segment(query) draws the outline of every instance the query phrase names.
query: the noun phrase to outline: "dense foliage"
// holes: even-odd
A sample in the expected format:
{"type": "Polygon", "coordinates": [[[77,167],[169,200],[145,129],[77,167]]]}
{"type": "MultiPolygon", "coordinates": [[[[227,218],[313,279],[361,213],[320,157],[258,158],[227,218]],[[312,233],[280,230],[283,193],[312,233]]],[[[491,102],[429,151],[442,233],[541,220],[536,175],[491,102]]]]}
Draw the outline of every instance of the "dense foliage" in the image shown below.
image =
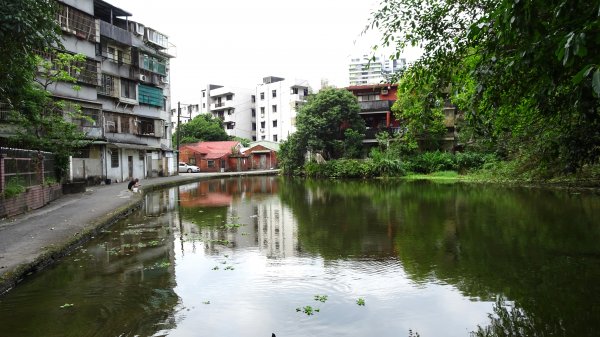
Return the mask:
{"type": "Polygon", "coordinates": [[[398,57],[406,46],[420,46],[424,55],[412,66],[420,75],[415,84],[442,98],[446,91],[464,113],[466,125],[462,131],[468,135],[467,145],[495,152],[518,162],[521,171],[535,171],[539,177],[544,178],[577,171],[586,165],[597,163],[600,156],[600,66],[597,55],[600,51],[600,7],[595,1],[487,0],[469,1],[451,0],[382,0],[380,9],[375,12],[367,29],[381,29],[383,46],[395,46],[398,57]]]}
{"type": "Polygon", "coordinates": [[[230,139],[223,127],[222,121],[210,114],[200,114],[188,122],[179,126],[173,136],[173,140],[179,138],[179,144],[194,143],[202,141],[226,141],[230,139]],[[179,131],[182,133],[178,135],[179,131]]]}
{"type": "Polygon", "coordinates": [[[362,139],[365,132],[364,120],[359,116],[360,109],[356,97],[350,92],[344,89],[326,88],[315,95],[310,97],[307,103],[299,110],[296,121],[297,131],[286,141],[282,143],[279,154],[280,164],[286,172],[292,173],[303,166],[306,153],[319,154],[325,159],[350,158],[359,158],[362,154],[362,139]]]}

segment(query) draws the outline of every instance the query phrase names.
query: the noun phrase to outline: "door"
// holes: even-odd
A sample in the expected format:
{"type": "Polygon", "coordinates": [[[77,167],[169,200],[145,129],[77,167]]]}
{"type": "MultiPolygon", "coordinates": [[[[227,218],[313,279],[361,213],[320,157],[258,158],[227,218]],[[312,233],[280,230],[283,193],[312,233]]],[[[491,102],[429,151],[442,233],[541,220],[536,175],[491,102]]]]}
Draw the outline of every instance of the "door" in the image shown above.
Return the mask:
{"type": "Polygon", "coordinates": [[[261,154],[260,157],[260,161],[259,168],[261,169],[265,169],[267,168],[266,164],[266,160],[267,158],[266,154],[261,154]]]}
{"type": "Polygon", "coordinates": [[[128,174],[129,179],[132,179],[133,177],[133,156],[128,156],[128,174]]]}

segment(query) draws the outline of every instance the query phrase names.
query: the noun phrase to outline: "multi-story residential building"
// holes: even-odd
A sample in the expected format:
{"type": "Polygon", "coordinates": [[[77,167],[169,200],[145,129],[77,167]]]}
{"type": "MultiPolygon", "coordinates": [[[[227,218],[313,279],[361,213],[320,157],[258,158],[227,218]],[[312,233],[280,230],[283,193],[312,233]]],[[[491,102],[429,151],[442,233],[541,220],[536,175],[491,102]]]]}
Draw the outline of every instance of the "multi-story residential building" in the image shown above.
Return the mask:
{"type": "Polygon", "coordinates": [[[297,113],[301,105],[305,103],[309,94],[308,81],[299,79],[288,80],[278,77],[271,76],[263,78],[263,84],[257,84],[255,98],[255,112],[256,116],[251,127],[255,130],[255,135],[251,140],[267,140],[275,142],[280,142],[286,139],[296,131],[296,119],[297,113]]]}
{"type": "Polygon", "coordinates": [[[278,77],[270,76],[264,78],[262,83],[251,89],[211,84],[201,91],[200,113],[210,113],[224,121],[224,127],[228,135],[249,139],[253,141],[264,140],[280,142],[288,138],[290,134],[296,131],[295,122],[297,112],[300,106],[305,103],[309,92],[308,81],[299,79],[289,80],[278,77]]]}
{"type": "Polygon", "coordinates": [[[92,141],[90,145],[73,157],[70,166],[70,179],[92,182],[124,181],[134,177],[140,178],[161,175],[176,174],[176,164],[171,147],[170,114],[169,60],[172,56],[168,52],[170,45],[167,36],[151,28],[127,19],[132,14],[101,0],[60,0],[58,19],[63,32],[63,43],[66,52],[84,54],[87,58],[78,79],[81,89],[76,92],[64,83],[55,84],[49,89],[54,97],[79,104],[84,113],[92,118],[93,122],[87,120],[75,121],[92,141]]]}
{"type": "Polygon", "coordinates": [[[253,114],[255,113],[253,100],[254,90],[250,89],[224,86],[210,90],[208,93],[207,107],[214,116],[220,118],[223,122],[225,130],[228,135],[242,138],[251,139],[254,134],[252,127],[253,114]]]}
{"type": "MultiPolygon", "coordinates": [[[[397,84],[373,84],[369,85],[350,86],[346,89],[352,92],[358,99],[361,110],[359,114],[364,119],[366,127],[366,133],[363,142],[366,148],[373,146],[377,143],[376,134],[380,132],[386,132],[391,136],[403,132],[403,127],[394,115],[391,109],[397,98],[397,84]]],[[[446,102],[443,107],[444,119],[444,123],[447,129],[447,134],[443,137],[442,148],[446,150],[454,150],[457,141],[456,124],[456,116],[455,107],[450,102],[446,102]]]]}
{"type": "Polygon", "coordinates": [[[391,108],[397,98],[397,84],[372,84],[370,85],[349,86],[347,90],[351,91],[358,99],[361,110],[359,114],[364,119],[366,127],[366,134],[363,143],[370,144],[377,144],[376,134],[380,132],[387,132],[391,135],[400,132],[400,125],[391,110],[391,108]]]}
{"type": "Polygon", "coordinates": [[[350,86],[364,85],[369,84],[377,84],[386,82],[387,80],[386,76],[390,75],[406,67],[406,59],[401,58],[396,60],[391,59],[382,55],[372,57],[368,55],[363,55],[359,57],[352,57],[349,66],[349,82],[350,86]]]}

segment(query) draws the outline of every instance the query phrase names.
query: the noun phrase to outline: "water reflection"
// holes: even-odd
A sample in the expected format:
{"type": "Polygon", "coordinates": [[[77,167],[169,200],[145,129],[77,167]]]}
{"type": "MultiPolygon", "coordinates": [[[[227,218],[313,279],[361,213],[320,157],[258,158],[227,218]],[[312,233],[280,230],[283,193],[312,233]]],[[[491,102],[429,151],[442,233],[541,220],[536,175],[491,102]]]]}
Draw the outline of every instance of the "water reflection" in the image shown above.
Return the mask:
{"type": "Polygon", "coordinates": [[[594,336],[599,329],[600,306],[595,301],[600,297],[599,238],[600,199],[595,195],[552,191],[425,183],[365,182],[286,181],[273,176],[203,181],[147,195],[142,209],[60,264],[25,283],[0,300],[0,336],[268,336],[274,331],[279,336],[407,336],[410,328],[423,336],[467,336],[472,330],[481,335],[511,335],[594,336]],[[321,311],[310,317],[294,309],[309,305],[321,311]],[[329,295],[326,303],[313,300],[316,294],[329,295]],[[358,298],[365,298],[365,307],[356,304],[358,298]],[[72,308],[60,309],[60,305],[74,303],[72,308]]]}

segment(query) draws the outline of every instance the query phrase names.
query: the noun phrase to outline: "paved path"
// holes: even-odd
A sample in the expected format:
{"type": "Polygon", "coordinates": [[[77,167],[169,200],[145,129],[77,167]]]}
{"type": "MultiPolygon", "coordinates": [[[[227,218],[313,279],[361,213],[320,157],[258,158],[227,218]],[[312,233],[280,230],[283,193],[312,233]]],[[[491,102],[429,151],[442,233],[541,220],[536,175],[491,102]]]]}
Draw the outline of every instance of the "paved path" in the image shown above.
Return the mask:
{"type": "MultiPolygon", "coordinates": [[[[133,193],[127,190],[127,183],[111,184],[88,187],[84,193],[66,195],[41,208],[16,217],[0,220],[0,294],[12,288],[26,276],[41,269],[57,260],[88,240],[104,227],[110,225],[128,214],[142,202],[142,193],[133,193]]],[[[146,179],[140,181],[143,190],[148,191],[153,189],[222,176],[254,175],[277,174],[278,170],[232,173],[185,173],[177,176],[146,179]]]]}

